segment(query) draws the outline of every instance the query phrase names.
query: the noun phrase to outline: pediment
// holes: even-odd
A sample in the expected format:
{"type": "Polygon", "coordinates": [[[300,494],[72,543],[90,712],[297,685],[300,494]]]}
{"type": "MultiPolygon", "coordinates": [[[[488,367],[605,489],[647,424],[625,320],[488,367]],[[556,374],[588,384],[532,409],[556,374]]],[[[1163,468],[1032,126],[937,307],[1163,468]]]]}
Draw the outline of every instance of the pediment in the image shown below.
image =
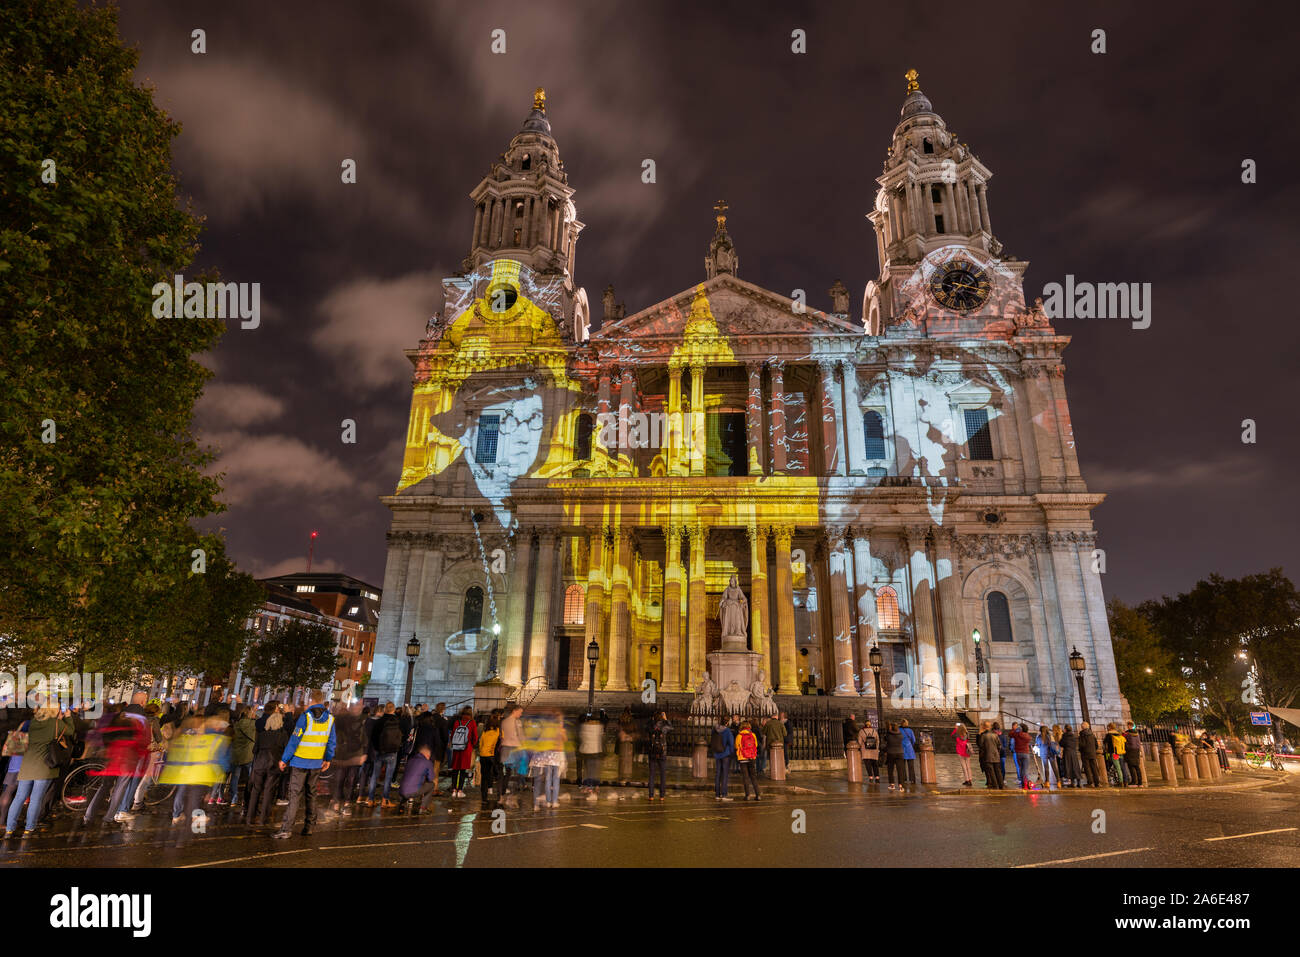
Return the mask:
{"type": "Polygon", "coordinates": [[[638,340],[646,342],[681,341],[693,333],[693,318],[699,319],[705,311],[716,325],[716,334],[729,338],[756,337],[860,337],[865,333],[860,324],[811,308],[796,312],[791,298],[767,290],[728,274],[722,274],[627,317],[601,326],[591,337],[593,343],[638,340]]]}

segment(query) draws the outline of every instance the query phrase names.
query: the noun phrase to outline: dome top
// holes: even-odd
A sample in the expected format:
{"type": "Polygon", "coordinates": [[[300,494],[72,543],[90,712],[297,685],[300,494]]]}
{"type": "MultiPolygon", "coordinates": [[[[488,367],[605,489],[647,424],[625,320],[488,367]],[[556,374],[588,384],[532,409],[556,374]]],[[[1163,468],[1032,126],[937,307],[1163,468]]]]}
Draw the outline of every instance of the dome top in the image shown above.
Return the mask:
{"type": "Polygon", "coordinates": [[[533,93],[533,107],[523,125],[521,132],[533,132],[551,136],[551,128],[546,115],[546,94],[544,88],[538,87],[533,93]]]}
{"type": "Polygon", "coordinates": [[[906,98],[899,115],[904,118],[920,113],[932,113],[933,109],[930,101],[920,89],[917,81],[919,76],[915,69],[909,69],[905,75],[908,82],[906,98]]]}

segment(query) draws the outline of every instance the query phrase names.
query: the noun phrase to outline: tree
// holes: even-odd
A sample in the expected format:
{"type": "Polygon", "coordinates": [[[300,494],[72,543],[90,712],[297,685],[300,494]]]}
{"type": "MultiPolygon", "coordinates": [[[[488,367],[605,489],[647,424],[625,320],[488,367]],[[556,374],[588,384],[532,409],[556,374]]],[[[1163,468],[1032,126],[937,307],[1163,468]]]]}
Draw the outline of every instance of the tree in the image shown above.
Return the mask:
{"type": "Polygon", "coordinates": [[[1189,710],[1192,702],[1189,688],[1174,656],[1161,645],[1159,636],[1149,620],[1139,612],[1116,599],[1108,604],[1108,615],[1120,688],[1128,701],[1135,721],[1150,723],[1189,710]]]}
{"type": "Polygon", "coordinates": [[[323,624],[293,619],[249,646],[244,663],[244,675],[255,685],[273,688],[320,688],[334,677],[343,660],[336,652],[336,641],[333,631],[323,624]]]}
{"type": "Polygon", "coordinates": [[[212,458],[191,435],[192,410],[209,373],[193,358],[216,344],[224,324],[213,318],[158,319],[153,316],[153,285],[184,271],[196,253],[201,219],[178,205],[169,147],[179,129],[132,78],[139,54],[120,45],[114,8],[81,7],[75,0],[11,0],[0,6],[0,312],[5,318],[4,360],[0,364],[0,630],[8,659],[49,670],[67,666],[119,676],[132,669],[139,641],[150,630],[146,613],[190,576],[191,520],[218,511],[219,482],[202,471],[212,458]]]}
{"type": "Polygon", "coordinates": [[[1197,583],[1190,592],[1142,604],[1138,610],[1154,624],[1163,645],[1173,653],[1191,682],[1195,705],[1234,734],[1236,725],[1244,723],[1252,702],[1250,670],[1253,666],[1260,703],[1285,708],[1300,692],[1300,594],[1278,567],[1267,572],[1230,580],[1216,574],[1197,583]]]}

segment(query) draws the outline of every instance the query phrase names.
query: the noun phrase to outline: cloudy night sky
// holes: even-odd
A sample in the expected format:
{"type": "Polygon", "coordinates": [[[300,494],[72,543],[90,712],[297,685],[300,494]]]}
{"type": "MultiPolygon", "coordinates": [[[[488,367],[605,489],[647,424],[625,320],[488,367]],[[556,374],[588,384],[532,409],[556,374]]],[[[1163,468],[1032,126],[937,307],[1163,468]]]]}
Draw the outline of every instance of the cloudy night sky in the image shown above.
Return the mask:
{"type": "Polygon", "coordinates": [[[1300,61],[1269,4],[1181,5],[1164,12],[1105,2],[1052,11],[1036,4],[785,4],[772,14],[742,3],[285,3],[124,3],[121,36],[142,51],[138,76],[183,129],[172,154],[182,190],[207,219],[199,267],[262,286],[261,328],[231,328],[207,363],[216,372],[198,409],[199,436],[218,450],[228,510],[216,518],[239,565],[258,576],[304,570],[309,531],[320,531],[314,566],[382,584],[388,511],[379,501],[397,482],[409,405],[410,364],[404,356],[441,302],[440,283],[468,255],[474,210],[467,196],[522,125],[537,85],[547,89],[549,116],[584,229],[575,274],[596,308],[609,282],[630,314],[703,280],[715,200],[725,197],[743,278],[784,295],[803,287],[815,308],[828,309],[831,282],[845,282],[858,320],[864,286],[879,270],[868,212],[912,67],[935,109],[993,172],[988,208],[1004,254],[1028,260],[1026,299],[1071,273],[1083,281],[1153,283],[1152,327],[1139,332],[1124,320],[1057,320],[1057,331],[1071,335],[1066,382],[1085,481],[1110,497],[1094,514],[1107,560],[1106,595],[1133,601],[1184,590],[1212,571],[1234,576],[1277,566],[1300,575],[1297,508],[1289,486],[1300,464],[1295,437],[1297,204],[1294,103],[1300,61]],[[340,183],[342,159],[358,161],[358,184],[340,183]],[[1090,53],[1092,29],[1106,29],[1108,53],[1090,53]],[[341,444],[342,419],[357,421],[358,444],[341,444]],[[1241,183],[1242,159],[1258,162],[1258,184],[1241,183]],[[1241,421],[1257,421],[1258,443],[1242,444],[1241,421]],[[193,29],[206,30],[207,54],[190,52],[193,29]],[[793,29],[807,31],[807,54],[791,53],[793,29]],[[506,30],[507,54],[489,50],[495,28],[506,30]],[[643,159],[656,160],[657,183],[641,183],[643,159]]]}

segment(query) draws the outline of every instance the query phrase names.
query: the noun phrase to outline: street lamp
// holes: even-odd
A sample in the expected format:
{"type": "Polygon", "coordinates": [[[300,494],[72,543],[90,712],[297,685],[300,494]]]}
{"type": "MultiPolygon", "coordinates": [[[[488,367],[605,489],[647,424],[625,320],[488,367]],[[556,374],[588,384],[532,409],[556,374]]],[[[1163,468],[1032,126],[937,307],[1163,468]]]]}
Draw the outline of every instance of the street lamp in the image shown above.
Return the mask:
{"type": "Polygon", "coordinates": [[[499,637],[501,630],[499,622],[494,621],[492,627],[493,639],[491,649],[489,665],[489,678],[494,680],[497,676],[498,666],[498,653],[499,637]]]}
{"type": "Polygon", "coordinates": [[[980,632],[977,628],[972,630],[972,639],[974,644],[975,652],[977,683],[978,685],[978,679],[983,675],[983,663],[982,652],[980,643],[982,637],[980,632]]]}
{"type": "Polygon", "coordinates": [[[1084,680],[1084,673],[1086,669],[1086,662],[1084,656],[1074,647],[1069,657],[1069,665],[1076,679],[1080,702],[1083,721],[1090,724],[1089,714],[1086,699],[1084,680]]]}
{"type": "Polygon", "coordinates": [[[414,632],[407,644],[406,652],[408,659],[408,665],[404,704],[411,704],[413,681],[413,675],[415,664],[420,652],[420,643],[414,632]]]}
{"type": "Polygon", "coordinates": [[[590,670],[588,702],[588,714],[594,713],[594,688],[597,664],[600,654],[600,645],[594,638],[587,646],[586,655],[590,670]]]}
{"type": "Polygon", "coordinates": [[[877,723],[879,728],[883,728],[883,705],[880,681],[880,675],[883,665],[883,656],[877,644],[873,644],[869,651],[869,664],[874,676],[873,682],[875,686],[877,705],[877,723]]]}

